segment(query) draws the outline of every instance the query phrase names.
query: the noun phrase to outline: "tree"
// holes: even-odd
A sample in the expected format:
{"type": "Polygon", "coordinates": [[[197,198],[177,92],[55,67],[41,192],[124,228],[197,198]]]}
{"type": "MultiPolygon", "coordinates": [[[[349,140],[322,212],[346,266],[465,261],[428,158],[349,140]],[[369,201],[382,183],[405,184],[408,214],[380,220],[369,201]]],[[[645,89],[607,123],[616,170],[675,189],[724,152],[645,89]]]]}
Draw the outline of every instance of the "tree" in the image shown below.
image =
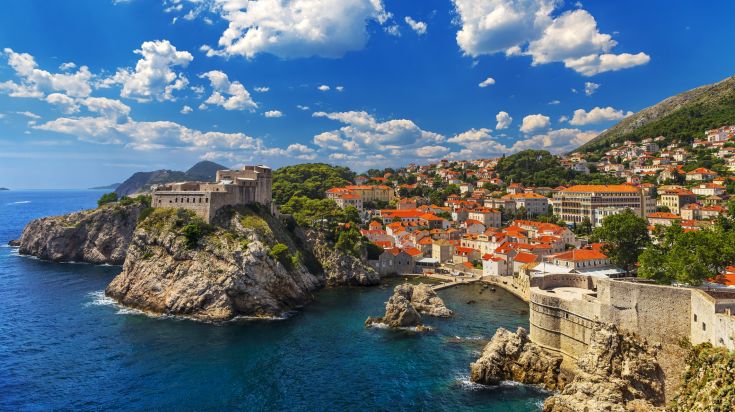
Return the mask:
{"type": "Polygon", "coordinates": [[[676,282],[691,285],[699,285],[708,279],[715,278],[723,273],[725,268],[735,262],[735,232],[724,230],[718,227],[693,231],[685,231],[678,225],[664,228],[660,227],[656,229],[658,243],[650,246],[640,256],[639,276],[652,279],[660,283],[668,284],[676,282]]]}
{"type": "Polygon", "coordinates": [[[345,222],[348,222],[353,223],[359,226],[362,222],[359,212],[357,208],[353,206],[347,206],[344,210],[345,218],[345,222]]]}
{"type": "Polygon", "coordinates": [[[585,236],[590,235],[593,231],[593,229],[591,221],[589,217],[585,216],[582,221],[579,225],[575,225],[575,234],[582,236],[585,236]]]}
{"type": "Polygon", "coordinates": [[[317,227],[325,229],[334,229],[338,223],[346,222],[345,212],[331,199],[312,199],[302,196],[294,196],[285,204],[280,209],[282,213],[291,214],[298,225],[305,228],[312,227],[317,227]]]}
{"type": "Polygon", "coordinates": [[[321,199],[325,197],[326,190],[333,187],[339,187],[349,185],[356,175],[349,168],[333,166],[322,163],[315,163],[311,164],[302,164],[284,167],[273,171],[273,199],[278,204],[285,204],[292,196],[302,196],[314,199],[321,199]]]}
{"type": "Polygon", "coordinates": [[[119,199],[117,195],[114,191],[109,193],[104,194],[98,199],[97,203],[99,207],[100,206],[111,203],[115,202],[119,199]]]}
{"type": "Polygon", "coordinates": [[[603,251],[610,259],[612,263],[621,267],[627,271],[630,271],[638,260],[638,257],[646,246],[650,243],[650,238],[648,233],[647,222],[644,218],[638,217],[631,209],[627,209],[620,213],[606,217],[603,221],[601,227],[596,228],[592,233],[592,240],[600,242],[604,242],[603,251]]]}

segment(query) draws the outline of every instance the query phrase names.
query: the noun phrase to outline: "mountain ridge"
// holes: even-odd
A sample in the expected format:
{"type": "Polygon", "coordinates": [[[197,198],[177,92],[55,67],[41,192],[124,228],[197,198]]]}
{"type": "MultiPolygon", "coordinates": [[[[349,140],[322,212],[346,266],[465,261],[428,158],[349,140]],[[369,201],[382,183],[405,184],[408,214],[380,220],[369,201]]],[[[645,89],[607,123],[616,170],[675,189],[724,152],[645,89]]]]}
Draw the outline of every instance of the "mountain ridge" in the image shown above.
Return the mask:
{"type": "Polygon", "coordinates": [[[625,118],[612,127],[604,131],[591,140],[573,151],[578,152],[600,151],[607,148],[612,144],[619,143],[626,140],[640,140],[647,137],[654,137],[662,135],[671,140],[687,140],[701,137],[702,133],[707,130],[729,124],[735,124],[735,76],[730,76],[718,82],[701,86],[669,97],[657,103],[643,109],[631,116],[625,118]]]}
{"type": "Polygon", "coordinates": [[[115,193],[119,196],[128,196],[149,189],[152,185],[161,184],[179,181],[214,181],[217,170],[227,169],[227,167],[210,161],[200,161],[194,165],[185,172],[165,169],[147,172],[136,172],[122,183],[115,189],[115,193]]]}

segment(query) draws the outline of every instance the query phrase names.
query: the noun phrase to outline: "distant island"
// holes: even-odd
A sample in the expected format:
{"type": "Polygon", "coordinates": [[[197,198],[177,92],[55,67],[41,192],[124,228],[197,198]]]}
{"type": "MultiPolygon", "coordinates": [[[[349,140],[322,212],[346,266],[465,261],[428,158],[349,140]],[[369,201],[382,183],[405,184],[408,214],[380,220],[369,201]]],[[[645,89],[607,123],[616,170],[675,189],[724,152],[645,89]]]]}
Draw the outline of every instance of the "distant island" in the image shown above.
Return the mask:
{"type": "Polygon", "coordinates": [[[118,188],[121,184],[122,183],[114,183],[112,184],[103,186],[99,186],[88,188],[91,190],[114,190],[118,188]]]}
{"type": "Polygon", "coordinates": [[[0,186],[0,191],[6,191],[10,190],[9,188],[1,187],[0,186]]]}

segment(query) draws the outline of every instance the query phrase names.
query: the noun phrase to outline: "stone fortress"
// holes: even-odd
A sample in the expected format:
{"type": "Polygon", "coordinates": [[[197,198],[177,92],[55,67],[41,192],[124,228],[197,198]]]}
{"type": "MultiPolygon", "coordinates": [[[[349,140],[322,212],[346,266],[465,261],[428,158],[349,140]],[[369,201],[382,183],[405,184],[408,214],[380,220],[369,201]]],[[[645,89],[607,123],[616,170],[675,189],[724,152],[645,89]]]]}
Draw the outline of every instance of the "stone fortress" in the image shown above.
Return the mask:
{"type": "Polygon", "coordinates": [[[715,346],[735,350],[735,316],[731,315],[735,307],[735,291],[725,288],[690,288],[658,285],[641,279],[630,278],[624,279],[597,278],[579,274],[546,275],[542,282],[531,281],[529,297],[530,311],[530,335],[533,342],[574,361],[587,350],[595,322],[612,323],[651,342],[673,345],[687,339],[693,344],[708,342],[715,346]]]}
{"type": "Polygon", "coordinates": [[[180,208],[190,210],[202,218],[205,222],[210,223],[218,210],[226,206],[243,205],[257,203],[272,209],[272,170],[268,167],[260,165],[256,166],[246,166],[239,170],[217,170],[215,182],[182,182],[159,185],[152,189],[152,206],[158,208],[180,208]]]}

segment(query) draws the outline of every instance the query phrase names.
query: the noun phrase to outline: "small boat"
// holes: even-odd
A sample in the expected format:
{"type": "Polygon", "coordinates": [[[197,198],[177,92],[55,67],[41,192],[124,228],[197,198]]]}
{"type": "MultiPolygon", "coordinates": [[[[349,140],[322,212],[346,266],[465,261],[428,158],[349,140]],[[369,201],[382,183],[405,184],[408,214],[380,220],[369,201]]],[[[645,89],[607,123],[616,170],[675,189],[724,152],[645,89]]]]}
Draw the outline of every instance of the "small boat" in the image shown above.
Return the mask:
{"type": "Polygon", "coordinates": [[[469,300],[465,303],[468,304],[474,304],[477,302],[474,300],[469,300]]]}
{"type": "Polygon", "coordinates": [[[483,289],[485,289],[489,288],[489,285],[487,284],[483,284],[483,289]]]}
{"type": "Polygon", "coordinates": [[[494,288],[493,286],[491,289],[492,292],[495,292],[496,290],[495,286],[494,288]]]}

